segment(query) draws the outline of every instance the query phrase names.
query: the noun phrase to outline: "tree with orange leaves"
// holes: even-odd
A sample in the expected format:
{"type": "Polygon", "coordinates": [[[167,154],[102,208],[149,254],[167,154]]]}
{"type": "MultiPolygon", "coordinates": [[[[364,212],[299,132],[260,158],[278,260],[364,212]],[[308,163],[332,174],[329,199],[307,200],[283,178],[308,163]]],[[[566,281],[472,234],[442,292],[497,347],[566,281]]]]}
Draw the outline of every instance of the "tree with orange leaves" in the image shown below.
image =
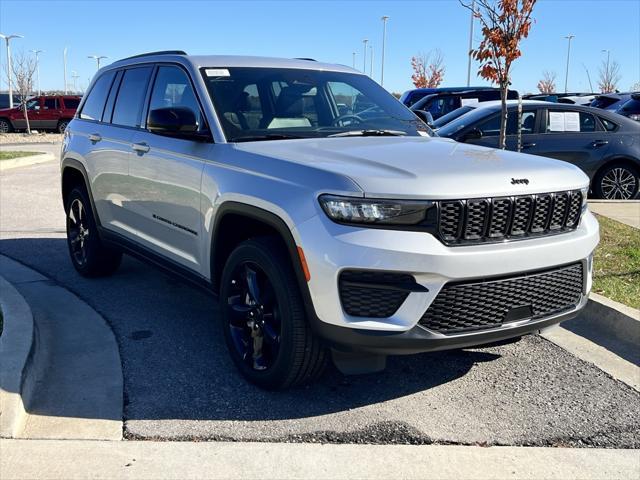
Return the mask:
{"type": "Polygon", "coordinates": [[[528,36],[533,20],[531,16],[536,0],[477,0],[471,4],[459,0],[461,4],[473,12],[474,17],[478,19],[481,25],[483,38],[476,49],[471,50],[470,55],[480,63],[478,74],[482,77],[498,85],[501,92],[502,114],[499,142],[499,148],[504,149],[506,145],[506,132],[507,114],[506,101],[508,88],[510,84],[510,75],[513,62],[521,56],[520,41],[528,36]]]}
{"type": "Polygon", "coordinates": [[[445,71],[443,54],[438,50],[436,50],[434,56],[431,56],[431,52],[427,54],[420,54],[411,58],[411,65],[414,72],[411,78],[416,88],[437,88],[443,81],[445,71]]]}

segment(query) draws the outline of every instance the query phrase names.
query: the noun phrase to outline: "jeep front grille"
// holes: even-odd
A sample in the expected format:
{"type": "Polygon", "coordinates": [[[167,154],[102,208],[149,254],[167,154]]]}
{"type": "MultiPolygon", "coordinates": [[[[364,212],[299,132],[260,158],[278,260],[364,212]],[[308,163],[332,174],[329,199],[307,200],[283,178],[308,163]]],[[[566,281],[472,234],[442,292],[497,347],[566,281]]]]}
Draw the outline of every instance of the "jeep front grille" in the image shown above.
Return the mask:
{"type": "Polygon", "coordinates": [[[579,304],[583,290],[583,263],[576,263],[571,265],[544,271],[504,278],[445,284],[418,323],[429,330],[445,334],[450,334],[498,327],[508,322],[529,319],[533,320],[540,319],[571,310],[579,304]]]}
{"type": "Polygon", "coordinates": [[[491,198],[481,198],[462,200],[448,200],[438,202],[438,231],[440,239],[446,244],[453,245],[494,242],[546,235],[575,230],[579,222],[583,199],[580,190],[541,194],[491,198]]]}

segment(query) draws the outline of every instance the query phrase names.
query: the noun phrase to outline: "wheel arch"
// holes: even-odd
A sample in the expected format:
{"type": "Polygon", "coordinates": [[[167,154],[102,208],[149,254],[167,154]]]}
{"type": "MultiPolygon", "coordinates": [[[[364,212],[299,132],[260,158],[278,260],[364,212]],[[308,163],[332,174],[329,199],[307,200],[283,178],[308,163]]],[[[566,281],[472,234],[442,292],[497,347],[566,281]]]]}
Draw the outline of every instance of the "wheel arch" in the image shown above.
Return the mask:
{"type": "Polygon", "coordinates": [[[236,245],[243,241],[257,236],[268,235],[274,235],[279,238],[286,250],[295,274],[309,318],[315,318],[315,312],[298,251],[298,247],[291,230],[283,219],[274,213],[255,206],[234,201],[227,201],[218,207],[211,240],[210,271],[211,283],[215,292],[219,292],[221,273],[226,259],[236,245]],[[224,232],[233,232],[228,234],[224,232]]]}
{"type": "Polygon", "coordinates": [[[96,224],[100,227],[100,222],[95,205],[88,174],[84,166],[80,161],[73,158],[66,158],[62,160],[61,169],[61,192],[63,205],[66,209],[66,199],[68,195],[74,187],[80,185],[84,186],[87,192],[96,224]]]}

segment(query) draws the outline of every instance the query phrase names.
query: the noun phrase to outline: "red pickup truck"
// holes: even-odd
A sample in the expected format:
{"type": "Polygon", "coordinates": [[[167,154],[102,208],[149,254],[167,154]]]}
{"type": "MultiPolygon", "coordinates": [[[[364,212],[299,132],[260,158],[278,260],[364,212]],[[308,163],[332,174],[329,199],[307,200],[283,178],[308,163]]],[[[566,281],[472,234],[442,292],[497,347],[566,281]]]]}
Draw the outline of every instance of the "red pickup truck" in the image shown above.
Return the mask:
{"type": "MultiPolygon", "coordinates": [[[[27,113],[31,129],[38,130],[55,130],[63,134],[66,127],[75,114],[81,100],[81,96],[71,95],[53,95],[49,96],[39,96],[30,98],[27,102],[27,113]]],[[[0,133],[7,133],[16,130],[21,130],[26,129],[26,122],[24,117],[24,113],[21,106],[17,106],[11,109],[0,109],[0,133]]]]}

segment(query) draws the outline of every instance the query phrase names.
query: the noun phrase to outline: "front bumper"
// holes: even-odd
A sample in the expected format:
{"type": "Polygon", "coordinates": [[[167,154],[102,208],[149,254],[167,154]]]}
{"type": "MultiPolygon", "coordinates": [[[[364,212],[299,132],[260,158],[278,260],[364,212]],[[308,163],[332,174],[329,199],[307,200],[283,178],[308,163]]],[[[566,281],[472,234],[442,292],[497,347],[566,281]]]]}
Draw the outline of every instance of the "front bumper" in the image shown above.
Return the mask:
{"type": "Polygon", "coordinates": [[[297,226],[295,234],[304,251],[311,275],[308,285],[313,311],[315,330],[331,343],[344,346],[359,345],[359,350],[376,351],[380,350],[407,353],[465,346],[496,341],[538,330],[576,315],[584,304],[591,286],[591,270],[587,268],[582,301],[574,310],[555,317],[522,323],[518,322],[501,328],[446,336],[425,329],[417,323],[446,283],[518,274],[588,260],[599,241],[598,223],[588,210],[575,231],[559,235],[505,243],[456,247],[447,247],[430,234],[421,232],[357,228],[335,224],[321,214],[297,226]],[[354,317],[345,313],[340,302],[337,279],[344,269],[355,269],[405,273],[411,274],[426,291],[411,292],[400,308],[389,318],[354,317]]]}

